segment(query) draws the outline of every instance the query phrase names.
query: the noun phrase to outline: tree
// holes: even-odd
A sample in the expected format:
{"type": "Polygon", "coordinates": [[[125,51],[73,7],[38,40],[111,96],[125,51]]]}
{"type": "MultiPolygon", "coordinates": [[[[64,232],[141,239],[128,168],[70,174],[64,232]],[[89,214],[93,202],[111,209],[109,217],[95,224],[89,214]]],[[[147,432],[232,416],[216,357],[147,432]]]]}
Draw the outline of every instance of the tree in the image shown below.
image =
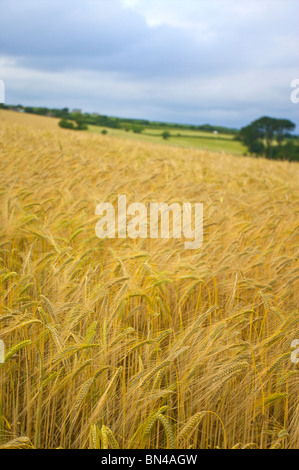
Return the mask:
{"type": "Polygon", "coordinates": [[[299,146],[298,144],[294,144],[292,141],[288,141],[286,144],[282,145],[278,145],[273,148],[273,158],[284,160],[295,161],[299,161],[299,146]]]}
{"type": "Polygon", "coordinates": [[[294,130],[295,128],[295,124],[289,120],[285,119],[277,119],[276,126],[275,124],[276,138],[277,144],[281,146],[282,142],[286,136],[287,133],[294,130]]]}
{"type": "Polygon", "coordinates": [[[266,154],[270,159],[272,152],[272,142],[274,138],[275,129],[277,120],[273,118],[267,117],[269,116],[265,116],[253,122],[252,125],[260,132],[261,136],[265,140],[266,144],[266,148],[265,150],[266,154]]]}
{"type": "Polygon", "coordinates": [[[170,133],[168,131],[164,131],[161,135],[162,135],[162,138],[166,140],[170,137],[170,133]]]}
{"type": "Polygon", "coordinates": [[[60,127],[69,129],[78,130],[84,130],[88,129],[88,125],[84,122],[84,118],[81,113],[72,113],[72,117],[70,119],[76,123],[76,125],[72,122],[71,121],[64,118],[61,119],[58,123],[60,127]]]}
{"type": "Polygon", "coordinates": [[[86,123],[84,121],[84,116],[79,112],[75,112],[77,113],[73,113],[73,118],[77,125],[77,130],[84,130],[88,129],[88,127],[86,123]]]}
{"type": "Polygon", "coordinates": [[[141,132],[145,129],[141,126],[136,125],[132,127],[133,132],[138,134],[143,133],[141,132]]]}
{"type": "Polygon", "coordinates": [[[250,153],[256,154],[259,155],[263,154],[264,150],[264,143],[259,140],[264,136],[261,132],[257,127],[252,124],[242,128],[240,132],[240,139],[247,147],[250,153]]]}
{"type": "Polygon", "coordinates": [[[74,129],[75,129],[75,127],[73,123],[63,118],[63,119],[60,120],[59,123],[58,123],[61,128],[74,129]]]}
{"type": "Polygon", "coordinates": [[[287,132],[295,130],[295,124],[289,120],[283,119],[277,119],[265,116],[254,121],[249,125],[242,128],[240,132],[240,139],[247,147],[250,152],[259,155],[264,155],[268,158],[276,158],[279,153],[275,148],[274,143],[275,139],[279,147],[281,146],[284,139],[285,139],[287,132]]]}

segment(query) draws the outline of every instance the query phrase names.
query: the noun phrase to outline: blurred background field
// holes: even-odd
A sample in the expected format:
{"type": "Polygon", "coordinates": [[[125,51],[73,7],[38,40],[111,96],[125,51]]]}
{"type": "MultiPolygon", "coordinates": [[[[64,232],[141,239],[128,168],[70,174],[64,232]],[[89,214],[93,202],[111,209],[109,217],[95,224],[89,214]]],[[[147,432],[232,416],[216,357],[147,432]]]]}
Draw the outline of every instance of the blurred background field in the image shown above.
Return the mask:
{"type": "MultiPolygon", "coordinates": [[[[145,127],[142,133],[135,133],[133,130],[129,131],[122,129],[114,129],[101,126],[89,125],[88,132],[95,133],[101,133],[104,129],[109,136],[118,137],[124,139],[137,140],[160,144],[191,148],[199,148],[214,151],[222,151],[235,154],[241,154],[246,151],[246,147],[241,142],[233,140],[234,135],[226,134],[212,134],[214,133],[187,129],[183,131],[174,127],[166,129],[170,132],[170,136],[166,141],[161,135],[166,128],[157,126],[154,129],[145,127]]],[[[0,110],[0,119],[9,122],[15,122],[21,124],[30,124],[42,128],[55,129],[58,125],[59,119],[54,117],[40,116],[34,114],[14,112],[15,111],[0,110]]]]}

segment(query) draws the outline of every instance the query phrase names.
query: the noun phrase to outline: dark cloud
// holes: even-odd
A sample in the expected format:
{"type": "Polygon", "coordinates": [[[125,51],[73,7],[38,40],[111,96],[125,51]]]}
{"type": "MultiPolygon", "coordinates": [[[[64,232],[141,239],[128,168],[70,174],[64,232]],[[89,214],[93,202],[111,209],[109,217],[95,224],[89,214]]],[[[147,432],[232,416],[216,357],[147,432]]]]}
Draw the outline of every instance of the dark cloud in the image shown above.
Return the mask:
{"type": "Polygon", "coordinates": [[[297,26],[295,18],[299,8],[298,0],[279,2],[273,0],[236,2],[231,0],[195,1],[184,2],[184,9],[179,3],[155,2],[151,0],[133,2],[133,6],[125,8],[125,0],[2,0],[0,4],[0,37],[2,62],[1,73],[7,84],[7,101],[60,106],[68,105],[72,107],[83,106],[87,110],[97,110],[112,114],[190,122],[207,121],[209,116],[217,124],[239,125],[246,122],[254,111],[257,116],[268,113],[296,119],[295,107],[289,100],[291,80],[298,74],[297,26]]]}

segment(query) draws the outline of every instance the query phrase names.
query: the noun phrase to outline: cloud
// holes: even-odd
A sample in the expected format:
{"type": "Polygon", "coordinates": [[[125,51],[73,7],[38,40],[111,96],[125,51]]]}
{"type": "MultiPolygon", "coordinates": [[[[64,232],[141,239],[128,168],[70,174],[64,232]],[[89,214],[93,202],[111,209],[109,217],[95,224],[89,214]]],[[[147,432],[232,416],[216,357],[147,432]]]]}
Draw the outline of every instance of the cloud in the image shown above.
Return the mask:
{"type": "Polygon", "coordinates": [[[124,116],[194,123],[211,122],[218,124],[239,126],[263,114],[268,114],[296,119],[296,106],[290,102],[290,81],[299,75],[297,46],[298,36],[296,20],[299,9],[299,1],[278,1],[188,0],[184,2],[173,0],[59,0],[2,0],[0,7],[1,78],[5,78],[7,101],[39,105],[81,107],[86,110],[124,116]]]}

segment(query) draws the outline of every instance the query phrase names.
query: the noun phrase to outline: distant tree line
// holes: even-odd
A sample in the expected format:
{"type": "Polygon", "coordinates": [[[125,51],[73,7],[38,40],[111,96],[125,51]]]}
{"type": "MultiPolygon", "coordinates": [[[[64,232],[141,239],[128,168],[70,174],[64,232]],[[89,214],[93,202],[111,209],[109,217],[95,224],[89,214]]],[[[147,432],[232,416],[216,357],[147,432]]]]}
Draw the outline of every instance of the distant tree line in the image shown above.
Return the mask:
{"type": "Polygon", "coordinates": [[[235,138],[243,143],[251,154],[260,155],[273,159],[284,159],[296,161],[299,161],[299,146],[291,140],[295,137],[290,134],[296,127],[294,123],[286,119],[278,119],[265,116],[254,121],[250,124],[242,128],[239,133],[235,138]]]}
{"type": "Polygon", "coordinates": [[[220,134],[227,134],[234,135],[234,139],[242,142],[247,148],[249,153],[255,155],[273,159],[286,159],[292,161],[299,161],[299,152],[298,137],[290,133],[296,128],[294,123],[286,119],[278,119],[265,116],[254,121],[240,130],[221,126],[213,126],[209,124],[197,125],[193,125],[170,123],[140,119],[120,118],[97,114],[99,113],[83,113],[77,110],[70,111],[67,107],[61,109],[42,107],[36,107],[17,105],[10,105],[0,104],[0,108],[5,109],[34,114],[59,118],[59,125],[63,128],[78,130],[82,130],[87,129],[89,125],[100,126],[105,128],[120,129],[124,130],[128,132],[141,133],[145,129],[162,130],[161,137],[166,140],[171,137],[170,130],[177,129],[184,131],[189,130],[197,130],[212,133],[216,131],[220,134]]]}
{"type": "Polygon", "coordinates": [[[190,130],[199,130],[212,133],[216,131],[223,134],[238,134],[238,129],[224,127],[222,126],[213,126],[209,124],[197,125],[170,123],[141,119],[121,118],[108,116],[95,113],[80,113],[80,123],[78,127],[78,112],[74,111],[70,111],[67,107],[61,109],[42,107],[37,107],[18,105],[10,105],[0,104],[0,108],[40,115],[61,118],[61,127],[76,129],[83,129],[83,124],[87,125],[93,125],[116,129],[121,129],[128,132],[141,133],[146,128],[152,129],[163,128],[166,132],[171,129],[190,130]]]}

